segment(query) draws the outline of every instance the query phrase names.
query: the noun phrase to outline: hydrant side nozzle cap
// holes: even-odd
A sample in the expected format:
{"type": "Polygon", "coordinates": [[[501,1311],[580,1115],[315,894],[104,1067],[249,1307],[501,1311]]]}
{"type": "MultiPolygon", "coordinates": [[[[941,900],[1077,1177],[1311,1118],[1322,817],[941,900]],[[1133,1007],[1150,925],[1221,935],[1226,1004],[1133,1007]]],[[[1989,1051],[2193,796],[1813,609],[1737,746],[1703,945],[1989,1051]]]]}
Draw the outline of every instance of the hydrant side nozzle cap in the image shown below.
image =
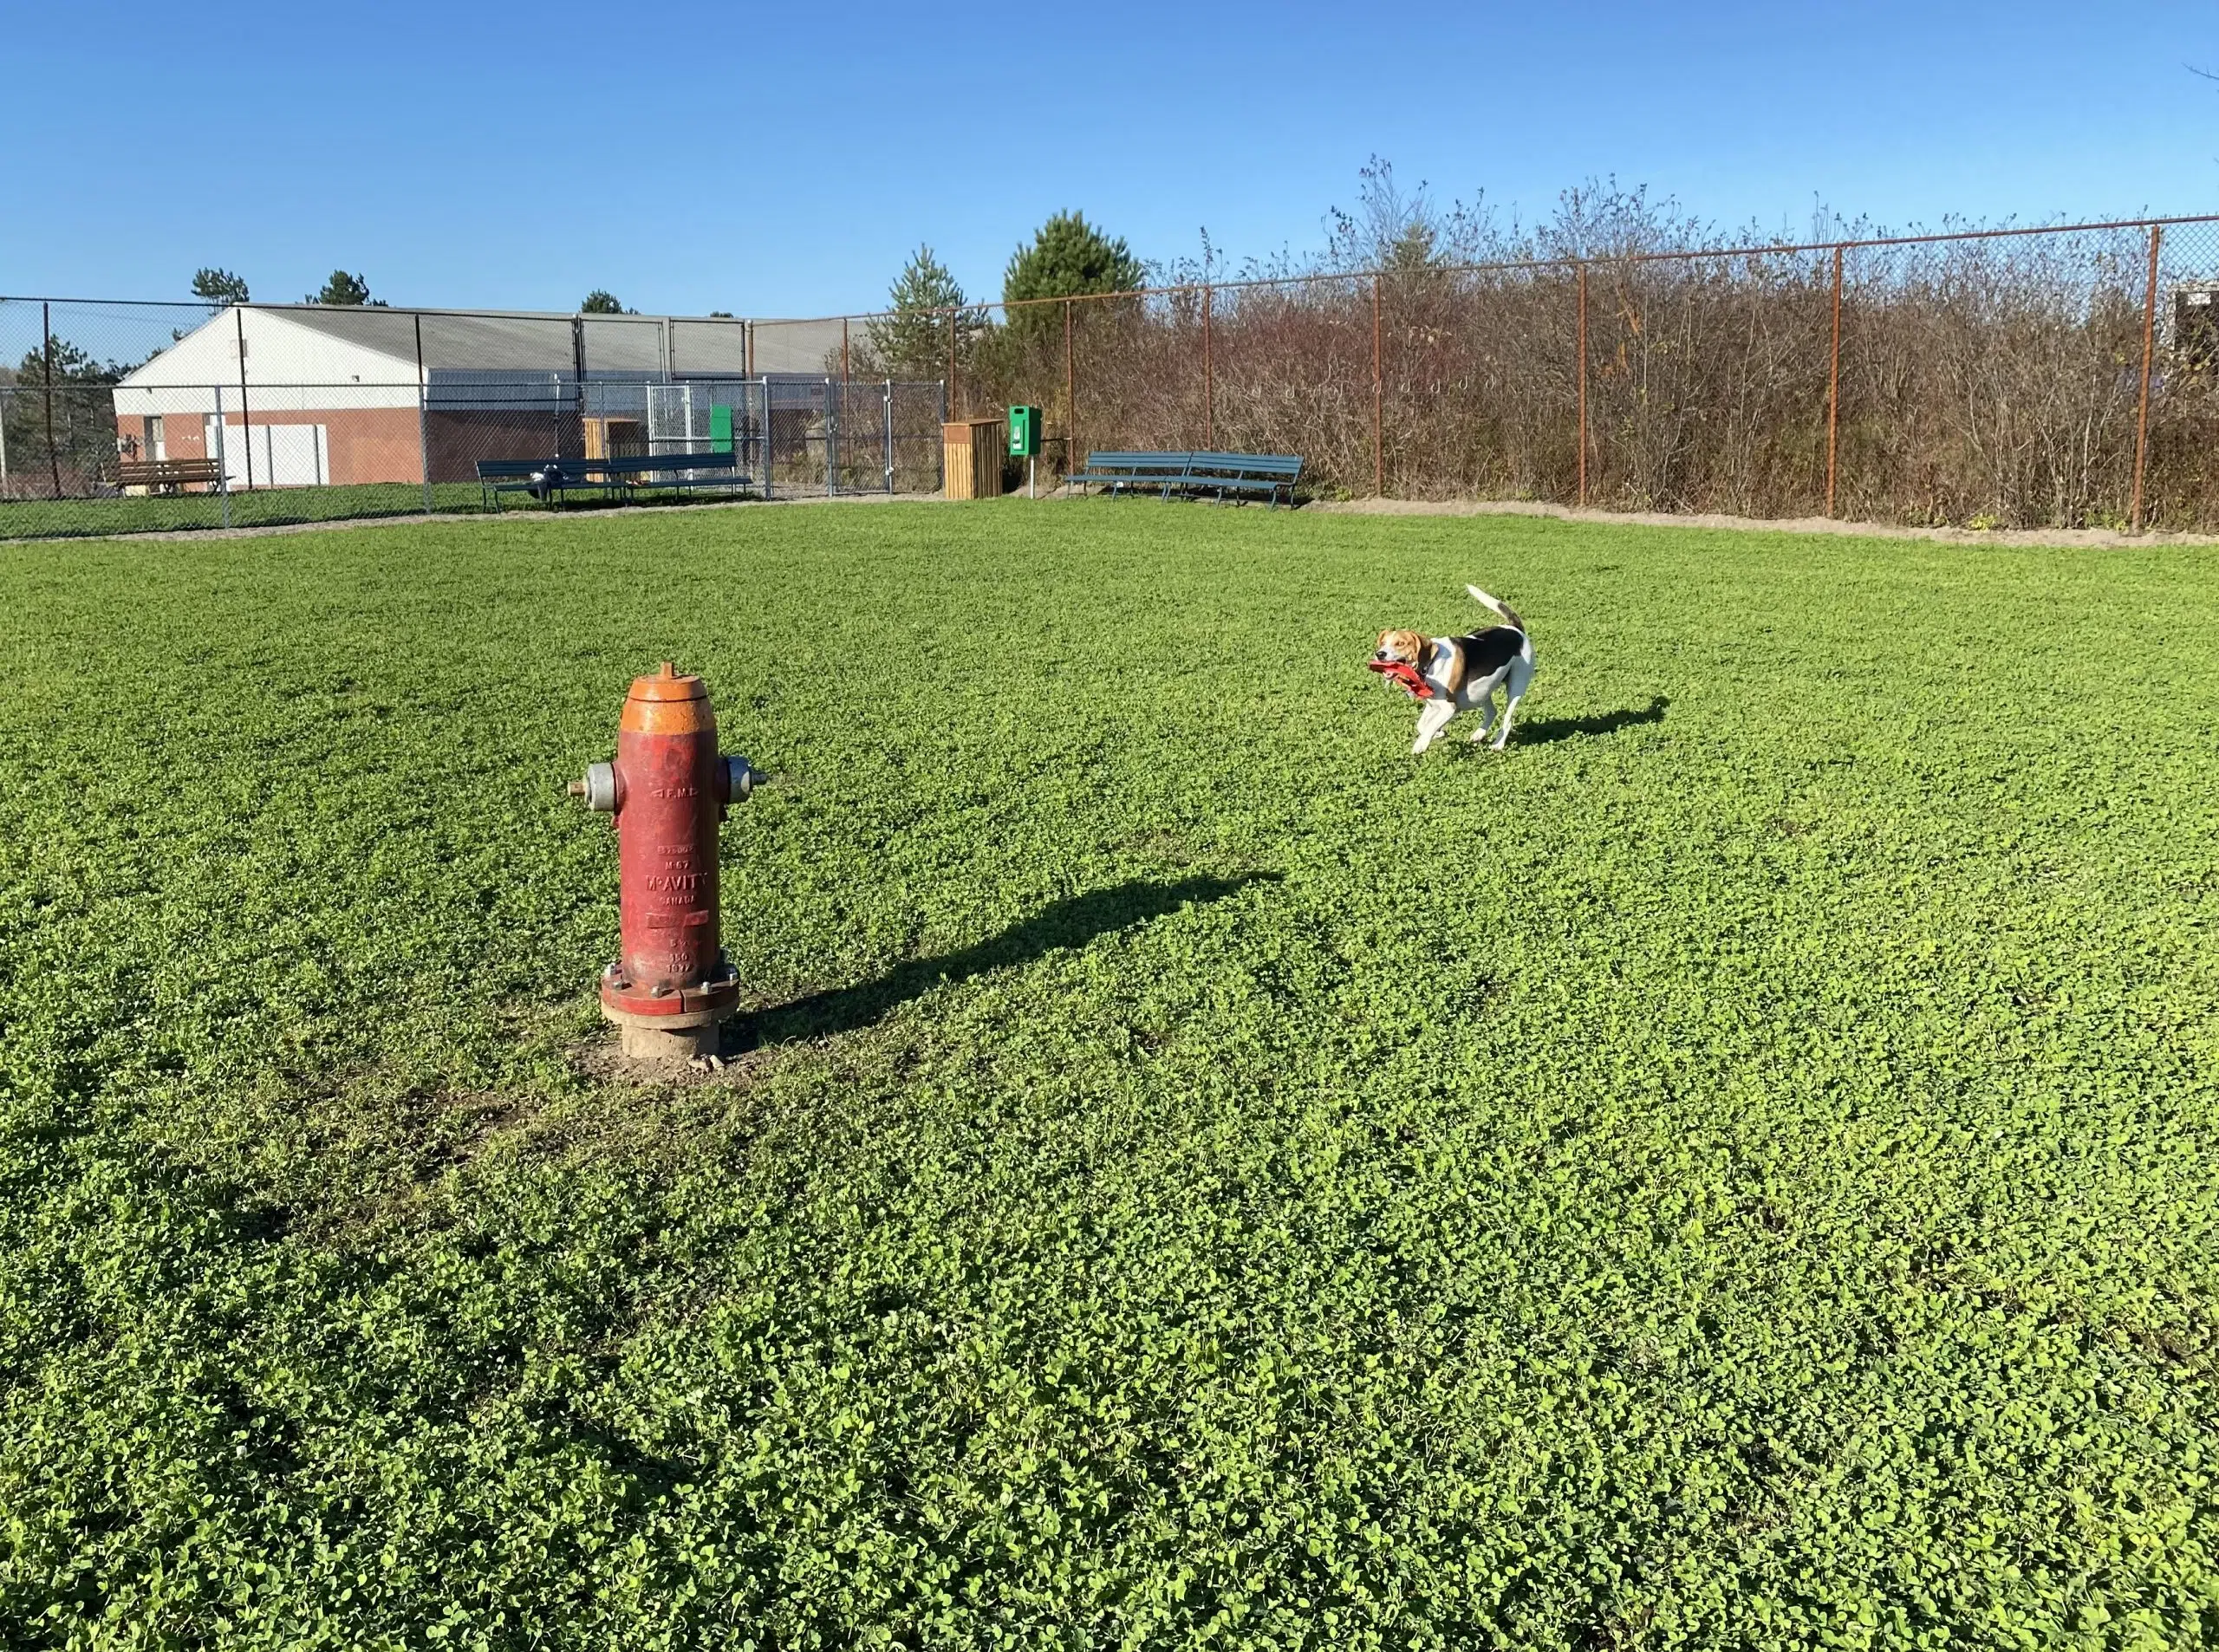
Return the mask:
{"type": "Polygon", "coordinates": [[[587,808],[594,812],[612,813],[616,812],[621,799],[621,789],[614,764],[604,762],[589,764],[583,780],[570,783],[569,792],[583,799],[587,808]]]}

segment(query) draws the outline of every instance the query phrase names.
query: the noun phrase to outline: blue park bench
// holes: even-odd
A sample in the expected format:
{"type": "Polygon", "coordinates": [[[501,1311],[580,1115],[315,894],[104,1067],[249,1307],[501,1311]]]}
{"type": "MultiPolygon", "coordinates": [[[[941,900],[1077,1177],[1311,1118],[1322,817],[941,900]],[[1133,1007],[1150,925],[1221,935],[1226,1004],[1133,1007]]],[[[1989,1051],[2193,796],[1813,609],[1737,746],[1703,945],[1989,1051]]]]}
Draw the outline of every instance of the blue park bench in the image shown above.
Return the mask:
{"type": "Polygon", "coordinates": [[[504,459],[478,461],[476,469],[486,504],[497,504],[499,493],[522,491],[554,503],[574,492],[629,493],[642,486],[680,490],[713,486],[737,489],[749,485],[751,478],[740,470],[739,455],[727,450],[582,459],[526,460],[504,459]]]}
{"type": "Polygon", "coordinates": [[[1114,495],[1129,488],[1155,488],[1167,500],[1175,490],[1189,495],[1213,494],[1221,501],[1228,495],[1264,494],[1274,506],[1283,491],[1291,505],[1304,461],[1298,456],[1242,454],[1211,452],[1095,452],[1089,454],[1085,470],[1065,476],[1066,483],[1106,486],[1114,495]]]}

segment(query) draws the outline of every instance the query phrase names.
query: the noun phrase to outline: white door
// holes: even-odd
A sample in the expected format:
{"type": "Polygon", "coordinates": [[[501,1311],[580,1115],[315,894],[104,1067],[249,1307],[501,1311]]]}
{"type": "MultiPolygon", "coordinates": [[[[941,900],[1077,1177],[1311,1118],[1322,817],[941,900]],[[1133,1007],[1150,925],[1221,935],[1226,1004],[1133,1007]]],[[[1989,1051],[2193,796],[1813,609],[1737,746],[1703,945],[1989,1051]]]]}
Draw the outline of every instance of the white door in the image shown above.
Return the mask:
{"type": "MultiPolygon", "coordinates": [[[[321,485],[329,480],[328,428],[322,425],[257,425],[245,427],[227,424],[224,431],[224,459],[228,484],[234,487],[254,487],[321,485]]],[[[209,455],[214,456],[215,421],[211,416],[208,421],[209,455]]]]}
{"type": "Polygon", "coordinates": [[[258,439],[256,453],[257,476],[274,486],[319,486],[328,479],[325,426],[283,424],[255,427],[258,439]]]}

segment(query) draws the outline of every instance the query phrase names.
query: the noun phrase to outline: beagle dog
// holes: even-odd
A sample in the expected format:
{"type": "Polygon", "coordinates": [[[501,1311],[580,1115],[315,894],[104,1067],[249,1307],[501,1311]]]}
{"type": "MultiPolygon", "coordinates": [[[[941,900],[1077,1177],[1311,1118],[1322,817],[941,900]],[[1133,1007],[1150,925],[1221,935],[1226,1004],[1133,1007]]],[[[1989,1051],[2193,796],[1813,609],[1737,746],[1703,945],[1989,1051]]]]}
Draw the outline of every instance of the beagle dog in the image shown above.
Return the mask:
{"type": "Polygon", "coordinates": [[[1519,703],[1527,691],[1535,667],[1535,654],[1525,623],[1514,610],[1475,586],[1467,585],[1468,594],[1505,623],[1464,636],[1428,638],[1409,629],[1383,630],[1367,668],[1387,676],[1423,703],[1412,754],[1423,753],[1458,712],[1483,706],[1486,716],[1470,738],[1476,744],[1493,732],[1493,750],[1504,750],[1519,703]],[[1499,686],[1506,693],[1498,731],[1493,696],[1499,686]]]}

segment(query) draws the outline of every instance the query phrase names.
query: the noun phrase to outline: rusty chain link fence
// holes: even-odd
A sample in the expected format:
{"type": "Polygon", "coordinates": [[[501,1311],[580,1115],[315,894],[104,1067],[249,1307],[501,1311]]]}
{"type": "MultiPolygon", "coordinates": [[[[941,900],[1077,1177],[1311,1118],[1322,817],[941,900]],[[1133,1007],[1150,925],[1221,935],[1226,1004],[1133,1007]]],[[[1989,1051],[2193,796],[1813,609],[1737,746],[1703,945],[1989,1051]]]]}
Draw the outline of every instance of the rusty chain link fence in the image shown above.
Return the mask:
{"type": "Polygon", "coordinates": [[[1301,454],[1311,495],[1528,500],[1616,509],[2011,528],[2219,529],[2219,218],[2195,218],[1715,250],[1414,268],[1217,283],[910,315],[790,321],[0,299],[0,538],[489,508],[478,462],[732,450],[755,494],[931,491],[940,486],[940,422],[1020,402],[1048,410],[1043,474],[1061,474],[1094,449],[1207,449],[1301,454]]]}
{"type": "Polygon", "coordinates": [[[2203,218],[1734,250],[1401,270],[1168,288],[949,314],[945,376],[959,412],[1028,401],[1045,407],[1054,450],[1196,448],[1299,453],[1313,493],[1542,501],[1612,509],[1981,527],[2219,529],[2219,219],[2203,218]]]}

